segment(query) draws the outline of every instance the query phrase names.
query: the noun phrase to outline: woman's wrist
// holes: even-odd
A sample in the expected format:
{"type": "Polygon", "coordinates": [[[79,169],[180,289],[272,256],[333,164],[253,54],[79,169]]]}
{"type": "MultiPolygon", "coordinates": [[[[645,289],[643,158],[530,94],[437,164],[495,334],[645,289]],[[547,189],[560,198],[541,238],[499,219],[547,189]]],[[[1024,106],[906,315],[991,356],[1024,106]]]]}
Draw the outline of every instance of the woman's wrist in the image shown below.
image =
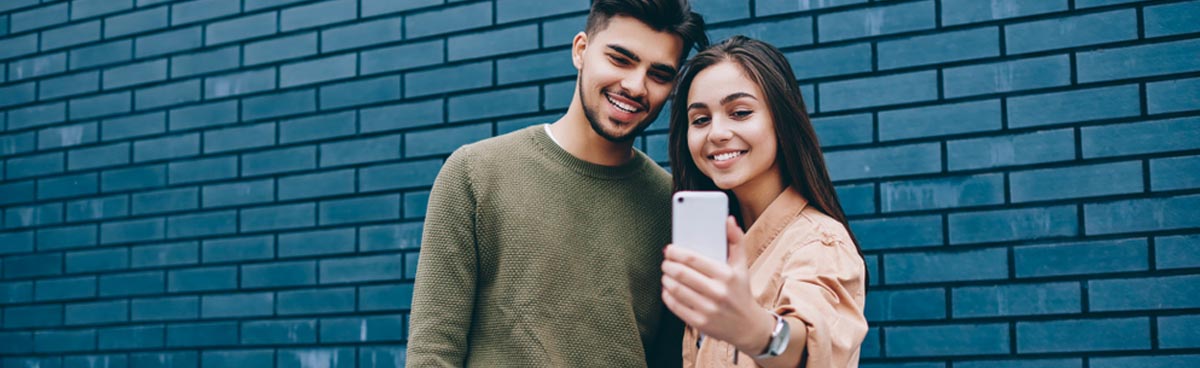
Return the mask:
{"type": "Polygon", "coordinates": [[[772,332],[776,323],[774,314],[764,309],[756,308],[747,324],[746,328],[734,345],[738,350],[751,356],[757,355],[765,351],[770,341],[772,332]]]}

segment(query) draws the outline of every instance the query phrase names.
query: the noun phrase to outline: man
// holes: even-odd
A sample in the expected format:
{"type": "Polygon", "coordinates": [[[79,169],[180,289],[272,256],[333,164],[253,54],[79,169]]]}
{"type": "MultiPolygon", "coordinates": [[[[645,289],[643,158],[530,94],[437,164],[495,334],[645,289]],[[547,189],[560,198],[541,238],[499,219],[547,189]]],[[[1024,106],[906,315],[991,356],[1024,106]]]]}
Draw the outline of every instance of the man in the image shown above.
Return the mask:
{"type": "Polygon", "coordinates": [[[431,191],[415,285],[407,361],[409,367],[452,366],[629,367],[679,365],[682,325],[662,306],[660,278],[663,246],[669,241],[671,177],[632,145],[635,136],[655,119],[669,95],[679,67],[691,46],[707,46],[702,17],[691,11],[684,0],[594,0],[585,30],[574,37],[571,60],[579,71],[574,97],[565,115],[552,124],[535,126],[459,148],[447,159],[431,191]]]}

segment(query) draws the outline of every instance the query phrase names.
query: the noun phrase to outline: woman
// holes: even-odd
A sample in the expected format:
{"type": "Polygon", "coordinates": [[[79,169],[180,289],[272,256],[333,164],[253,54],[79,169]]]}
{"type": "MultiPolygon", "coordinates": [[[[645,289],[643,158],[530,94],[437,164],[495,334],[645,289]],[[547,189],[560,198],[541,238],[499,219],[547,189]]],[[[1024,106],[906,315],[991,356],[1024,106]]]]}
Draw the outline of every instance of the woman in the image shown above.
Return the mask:
{"type": "Polygon", "coordinates": [[[737,36],[701,52],[683,66],[671,110],[670,153],[675,190],[721,190],[731,194],[731,217],[727,222],[730,257],[727,264],[711,261],[683,247],[667,246],[663,267],[663,298],[666,305],[688,325],[684,340],[684,366],[717,367],[753,366],[776,367],[855,367],[867,324],[863,314],[866,274],[863,258],[840,206],[789,63],[777,49],[760,41],[737,36]],[[749,230],[743,235],[739,224],[749,230]]]}

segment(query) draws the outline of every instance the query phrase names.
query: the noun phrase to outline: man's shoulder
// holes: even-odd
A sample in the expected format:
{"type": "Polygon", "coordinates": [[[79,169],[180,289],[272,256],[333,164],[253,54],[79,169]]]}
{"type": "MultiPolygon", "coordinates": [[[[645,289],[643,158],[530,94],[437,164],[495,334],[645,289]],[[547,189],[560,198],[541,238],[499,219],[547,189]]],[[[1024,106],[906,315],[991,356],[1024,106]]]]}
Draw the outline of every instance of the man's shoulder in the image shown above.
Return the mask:
{"type": "Polygon", "coordinates": [[[451,159],[465,160],[471,162],[482,160],[495,160],[504,159],[504,154],[510,154],[520,147],[531,145],[534,126],[521,129],[481,140],[461,146],[451,155],[451,159]]]}

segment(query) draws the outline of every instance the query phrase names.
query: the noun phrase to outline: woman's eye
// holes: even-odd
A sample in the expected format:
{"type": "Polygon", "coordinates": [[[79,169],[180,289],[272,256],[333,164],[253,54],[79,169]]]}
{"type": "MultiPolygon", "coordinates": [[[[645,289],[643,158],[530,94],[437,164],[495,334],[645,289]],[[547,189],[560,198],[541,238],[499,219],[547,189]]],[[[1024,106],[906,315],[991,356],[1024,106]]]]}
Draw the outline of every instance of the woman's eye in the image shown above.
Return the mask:
{"type": "Polygon", "coordinates": [[[743,119],[748,117],[753,114],[753,111],[749,110],[737,110],[739,111],[735,111],[731,114],[733,118],[739,119],[743,119]]]}
{"type": "Polygon", "coordinates": [[[702,117],[704,116],[695,118],[691,121],[691,125],[695,126],[698,125],[702,125],[708,122],[709,121],[709,117],[702,117]]]}

